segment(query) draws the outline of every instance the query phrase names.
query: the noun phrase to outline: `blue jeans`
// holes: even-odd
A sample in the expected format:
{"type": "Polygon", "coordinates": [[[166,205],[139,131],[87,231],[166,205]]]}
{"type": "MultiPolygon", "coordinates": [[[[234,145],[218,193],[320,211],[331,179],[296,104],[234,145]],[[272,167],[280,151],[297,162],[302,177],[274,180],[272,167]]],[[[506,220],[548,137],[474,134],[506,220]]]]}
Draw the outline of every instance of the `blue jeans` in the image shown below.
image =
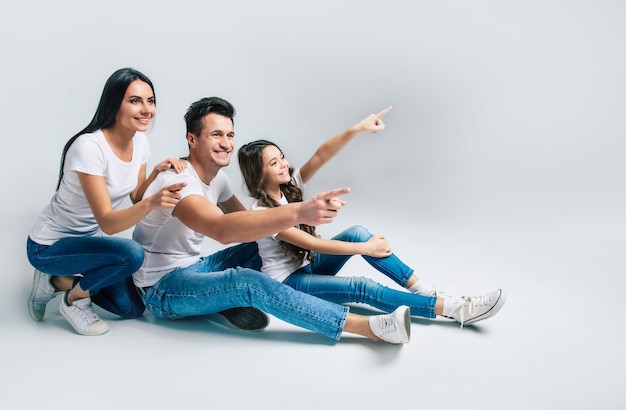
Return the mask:
{"type": "Polygon", "coordinates": [[[264,311],[284,321],[309,330],[320,333],[335,340],[339,340],[347,319],[349,309],[345,306],[338,305],[295,290],[271,278],[267,275],[250,267],[260,265],[256,243],[250,243],[233,246],[202,259],[190,266],[176,269],[163,276],[154,286],[141,289],[142,297],[146,307],[157,317],[173,320],[186,317],[208,315],[236,307],[251,306],[264,311]]]}
{"type": "MultiPolygon", "coordinates": [[[[313,262],[288,276],[283,283],[295,289],[335,303],[364,303],[386,312],[391,312],[401,305],[406,305],[410,307],[411,315],[432,318],[436,316],[435,311],[436,297],[428,297],[392,289],[365,277],[341,277],[335,276],[352,255],[337,255],[315,254],[313,262]]],[[[371,266],[404,287],[414,271],[400,260],[396,255],[392,253],[389,257],[379,258],[367,256],[362,256],[371,266]]],[[[354,226],[337,235],[331,239],[349,242],[365,242],[374,235],[361,226],[354,226]]]]}
{"type": "Polygon", "coordinates": [[[136,288],[133,283],[131,275],[141,266],[144,256],[144,250],[137,242],[124,238],[100,236],[102,237],[70,237],[61,239],[51,245],[40,245],[28,238],[27,243],[27,257],[34,268],[44,273],[55,276],[76,276],[73,286],[79,283],[81,288],[88,291],[93,302],[104,309],[123,318],[134,318],[142,315],[145,308],[136,288]]]}

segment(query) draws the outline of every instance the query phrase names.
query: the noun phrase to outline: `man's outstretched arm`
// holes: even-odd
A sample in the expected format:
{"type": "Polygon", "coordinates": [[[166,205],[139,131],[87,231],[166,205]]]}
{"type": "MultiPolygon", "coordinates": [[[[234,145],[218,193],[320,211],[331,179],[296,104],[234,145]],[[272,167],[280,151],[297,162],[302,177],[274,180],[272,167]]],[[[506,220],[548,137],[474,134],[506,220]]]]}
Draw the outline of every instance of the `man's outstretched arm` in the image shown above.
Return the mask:
{"type": "Polygon", "coordinates": [[[317,225],[330,223],[346,203],[338,197],[348,193],[350,188],[340,188],[321,193],[305,201],[263,210],[233,212],[226,214],[216,205],[199,195],[191,195],[183,199],[176,205],[173,214],[191,229],[224,244],[240,242],[251,242],[284,230],[301,223],[309,225],[317,225]]]}

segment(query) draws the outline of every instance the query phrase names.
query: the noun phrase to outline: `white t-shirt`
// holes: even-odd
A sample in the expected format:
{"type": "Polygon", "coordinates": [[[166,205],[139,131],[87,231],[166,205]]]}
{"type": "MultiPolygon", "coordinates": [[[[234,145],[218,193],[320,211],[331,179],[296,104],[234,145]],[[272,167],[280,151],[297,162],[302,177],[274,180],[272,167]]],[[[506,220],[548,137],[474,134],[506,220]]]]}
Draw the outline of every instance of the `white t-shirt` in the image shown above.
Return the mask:
{"type": "Polygon", "coordinates": [[[92,133],[84,134],[76,139],[67,152],[64,167],[64,174],[59,188],[30,230],[29,237],[34,241],[43,245],[50,245],[62,238],[67,237],[98,236],[103,234],[87,201],[76,172],[80,172],[92,175],[104,177],[114,209],[118,207],[122,202],[137,186],[139,171],[142,165],[146,163],[150,155],[149,143],[145,133],[137,132],[133,138],[133,150],[131,162],[123,161],[115,155],[101,130],[92,133]]]}
{"type": "MultiPolygon", "coordinates": [[[[198,261],[201,254],[204,235],[196,232],[185,225],[177,218],[172,215],[173,209],[161,209],[152,211],[135,226],[132,237],[144,247],[145,253],[143,265],[133,276],[136,286],[141,287],[152,286],[163,276],[174,269],[191,265],[198,261]]],[[[179,174],[172,170],[162,171],[150,185],[144,195],[149,196],[172,184],[183,182],[187,184],[181,191],[182,198],[192,195],[201,195],[216,205],[230,199],[233,195],[233,191],[227,175],[221,169],[209,185],[203,183],[191,164],[187,161],[187,168],[179,174]]]]}
{"type": "MultiPolygon", "coordinates": [[[[274,279],[282,282],[292,273],[301,267],[309,264],[309,261],[306,260],[300,265],[291,260],[293,254],[282,247],[281,242],[277,237],[278,233],[273,234],[273,235],[257,240],[259,254],[262,260],[262,266],[261,270],[274,279]]],[[[301,189],[305,188],[301,177],[299,168],[293,172],[292,182],[301,189]]],[[[267,208],[259,204],[258,200],[253,202],[250,208],[252,210],[261,210],[267,208]]],[[[279,201],[279,205],[286,205],[288,202],[283,194],[279,201]]]]}

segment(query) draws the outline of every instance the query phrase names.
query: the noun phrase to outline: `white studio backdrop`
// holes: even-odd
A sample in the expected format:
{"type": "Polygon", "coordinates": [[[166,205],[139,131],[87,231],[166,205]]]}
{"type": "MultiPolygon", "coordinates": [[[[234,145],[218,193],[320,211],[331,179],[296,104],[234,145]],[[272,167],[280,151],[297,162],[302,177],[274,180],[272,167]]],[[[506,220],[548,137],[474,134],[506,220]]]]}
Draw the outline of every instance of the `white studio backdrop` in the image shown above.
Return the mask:
{"type": "MultiPolygon", "coordinates": [[[[341,186],[351,186],[347,206],[334,224],[319,229],[325,236],[358,222],[374,231],[389,233],[392,245],[403,255],[432,251],[422,259],[423,266],[441,272],[454,267],[454,253],[466,259],[468,270],[483,270],[485,283],[539,288],[552,316],[568,317],[579,301],[571,283],[594,283],[604,296],[585,311],[585,326],[595,322],[601,314],[621,311],[619,290],[624,284],[626,229],[625,137],[626,3],[619,1],[339,1],[202,1],[146,2],[114,0],[98,4],[66,0],[13,3],[0,3],[0,103],[4,172],[2,259],[7,264],[5,292],[29,292],[30,270],[23,247],[29,227],[51,196],[55,187],[61,151],[67,139],[91,120],[106,78],[119,67],[131,66],[147,74],[155,85],[158,113],[149,136],[153,153],[148,169],[165,157],[186,155],[183,114],[191,102],[212,94],[230,100],[238,110],[235,123],[237,146],[261,137],[279,144],[293,165],[301,165],[322,142],[372,113],[393,104],[384,132],[356,137],[308,186],[307,195],[341,186]],[[551,268],[545,277],[534,271],[526,279],[488,266],[493,261],[551,268]],[[563,291],[567,294],[560,302],[551,300],[563,291]]],[[[565,359],[560,364],[570,387],[590,403],[592,396],[608,406],[623,398],[608,378],[589,384],[575,385],[565,359]]],[[[235,159],[227,169],[239,197],[248,204],[235,159]]],[[[460,272],[448,272],[459,287],[473,283],[460,272]]],[[[612,328],[605,340],[624,337],[612,328]]],[[[608,357],[617,351],[616,344],[602,350],[608,357]]],[[[611,366],[611,360],[589,362],[611,366]]]]}

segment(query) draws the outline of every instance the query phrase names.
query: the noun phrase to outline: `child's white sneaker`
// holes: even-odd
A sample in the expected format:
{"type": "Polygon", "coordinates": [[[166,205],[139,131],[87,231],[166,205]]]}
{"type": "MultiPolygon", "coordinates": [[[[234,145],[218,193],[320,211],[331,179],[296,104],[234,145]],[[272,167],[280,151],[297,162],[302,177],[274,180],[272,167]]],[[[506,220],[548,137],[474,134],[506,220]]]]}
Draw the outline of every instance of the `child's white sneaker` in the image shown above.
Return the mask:
{"type": "Polygon", "coordinates": [[[446,298],[444,303],[451,303],[449,308],[444,305],[444,309],[449,310],[448,314],[444,312],[444,316],[455,320],[463,325],[469,325],[481,320],[494,316],[502,307],[506,300],[506,294],[501,288],[478,296],[463,296],[459,298],[446,298]]]}
{"type": "Polygon", "coordinates": [[[409,342],[410,338],[410,310],[408,306],[399,306],[394,312],[387,314],[371,316],[369,319],[370,328],[375,335],[384,341],[394,344],[404,344],[409,342]]]}

